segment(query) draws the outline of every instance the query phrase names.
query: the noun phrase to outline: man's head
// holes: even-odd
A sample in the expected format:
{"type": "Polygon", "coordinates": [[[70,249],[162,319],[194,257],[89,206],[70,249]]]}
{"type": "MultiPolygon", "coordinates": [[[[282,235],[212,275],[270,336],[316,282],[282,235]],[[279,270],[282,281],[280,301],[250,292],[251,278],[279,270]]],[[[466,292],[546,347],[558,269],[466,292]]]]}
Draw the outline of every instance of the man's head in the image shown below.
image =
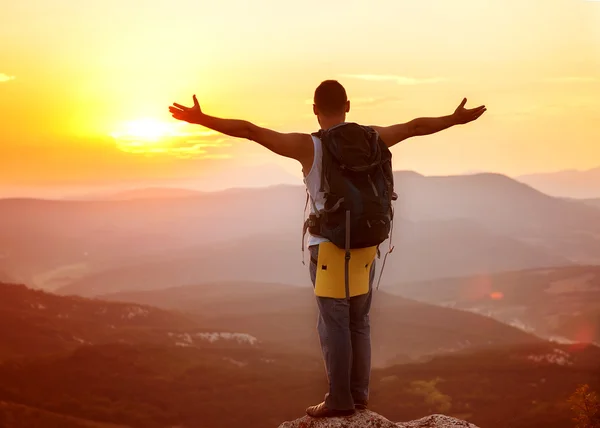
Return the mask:
{"type": "Polygon", "coordinates": [[[315,91],[314,98],[313,111],[317,118],[322,129],[326,129],[337,124],[345,121],[346,114],[350,109],[350,104],[344,87],[338,82],[334,80],[326,80],[321,83],[315,91]]]}

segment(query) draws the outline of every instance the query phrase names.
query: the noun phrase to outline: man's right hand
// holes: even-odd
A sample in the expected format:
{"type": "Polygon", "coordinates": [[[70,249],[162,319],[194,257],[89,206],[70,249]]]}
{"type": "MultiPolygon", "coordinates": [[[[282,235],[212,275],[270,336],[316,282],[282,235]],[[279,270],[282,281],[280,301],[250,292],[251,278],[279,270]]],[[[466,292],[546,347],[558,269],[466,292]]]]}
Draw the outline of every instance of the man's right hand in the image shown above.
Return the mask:
{"type": "Polygon", "coordinates": [[[266,128],[260,127],[250,122],[243,120],[216,118],[203,113],[195,95],[193,96],[194,106],[188,107],[175,103],[168,108],[175,119],[203,126],[223,134],[234,137],[248,139],[256,142],[275,153],[282,156],[298,160],[302,165],[304,170],[308,172],[312,166],[313,158],[313,145],[311,135],[302,133],[282,133],[266,128]]]}
{"type": "Polygon", "coordinates": [[[190,107],[186,107],[180,104],[176,103],[169,107],[169,111],[175,119],[184,121],[189,123],[196,124],[200,124],[203,114],[195,94],[193,97],[194,106],[190,107]]]}

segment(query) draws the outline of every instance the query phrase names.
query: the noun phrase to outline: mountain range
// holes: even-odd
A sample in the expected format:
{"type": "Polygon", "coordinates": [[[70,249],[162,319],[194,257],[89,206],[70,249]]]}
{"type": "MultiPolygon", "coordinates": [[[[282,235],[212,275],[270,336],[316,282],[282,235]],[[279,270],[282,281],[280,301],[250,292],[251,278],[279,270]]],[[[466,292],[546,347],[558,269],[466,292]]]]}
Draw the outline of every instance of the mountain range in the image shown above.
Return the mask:
{"type": "Polygon", "coordinates": [[[594,199],[589,199],[583,200],[583,202],[591,206],[595,207],[600,208],[600,198],[592,198],[594,199]]]}
{"type": "MultiPolygon", "coordinates": [[[[316,329],[317,311],[306,265],[301,264],[300,242],[305,192],[300,185],[284,185],[265,188],[243,188],[201,193],[185,189],[146,188],[100,195],[88,195],[78,200],[0,199],[0,426],[15,428],[35,426],[77,428],[233,427],[264,428],[301,416],[305,406],[321,401],[327,385],[316,329]]],[[[370,408],[392,420],[405,421],[441,413],[487,428],[566,427],[573,418],[567,399],[581,383],[600,391],[600,205],[597,200],[554,197],[502,175],[482,173],[449,177],[427,177],[411,172],[395,172],[397,200],[392,245],[380,287],[374,291],[371,315],[373,355],[370,408]]]]}
{"type": "Polygon", "coordinates": [[[388,292],[420,301],[469,311],[491,317],[542,337],[564,343],[581,342],[600,344],[600,266],[574,266],[558,268],[537,269],[467,277],[439,279],[420,282],[398,284],[385,288],[388,292]]]}
{"type": "MultiPolygon", "coordinates": [[[[0,225],[0,270],[11,280],[63,293],[89,296],[126,290],[162,288],[218,281],[282,282],[288,284],[309,285],[306,268],[301,262],[300,240],[305,192],[300,186],[276,186],[270,188],[242,189],[191,195],[174,190],[178,196],[145,197],[124,200],[58,201],[19,199],[0,200],[3,221],[0,225]]],[[[583,202],[550,197],[507,177],[494,174],[448,177],[426,177],[410,172],[397,172],[395,178],[398,195],[393,238],[395,249],[386,265],[383,284],[573,264],[595,264],[600,262],[600,210],[583,202]]]]}

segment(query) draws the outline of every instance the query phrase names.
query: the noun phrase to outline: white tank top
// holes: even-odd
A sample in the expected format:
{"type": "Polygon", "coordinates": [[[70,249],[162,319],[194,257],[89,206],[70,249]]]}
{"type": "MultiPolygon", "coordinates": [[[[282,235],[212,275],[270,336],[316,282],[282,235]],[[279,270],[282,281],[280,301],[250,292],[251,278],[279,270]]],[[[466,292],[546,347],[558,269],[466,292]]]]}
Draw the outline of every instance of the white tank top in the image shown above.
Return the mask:
{"type": "MultiPolygon", "coordinates": [[[[304,178],[304,182],[311,199],[309,203],[311,213],[314,213],[314,204],[318,210],[323,210],[325,202],[324,193],[319,191],[321,186],[322,154],[322,141],[317,137],[311,134],[314,146],[314,157],[311,169],[304,178]]],[[[322,242],[328,242],[328,239],[318,236],[313,235],[309,233],[308,246],[317,245],[322,242]]]]}

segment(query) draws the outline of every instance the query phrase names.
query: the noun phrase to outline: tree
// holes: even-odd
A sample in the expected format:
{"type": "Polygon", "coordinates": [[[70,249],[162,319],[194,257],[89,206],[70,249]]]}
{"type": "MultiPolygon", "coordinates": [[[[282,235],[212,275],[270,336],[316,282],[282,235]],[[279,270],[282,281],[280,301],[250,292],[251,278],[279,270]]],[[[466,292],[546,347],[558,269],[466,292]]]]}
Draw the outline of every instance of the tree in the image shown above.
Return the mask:
{"type": "Polygon", "coordinates": [[[429,381],[422,380],[412,381],[409,390],[412,394],[423,397],[425,402],[429,407],[429,411],[432,412],[446,413],[452,408],[452,400],[450,396],[444,394],[439,390],[437,388],[437,384],[443,379],[437,378],[429,381]]]}
{"type": "Polygon", "coordinates": [[[589,385],[585,384],[579,386],[569,399],[569,403],[575,415],[574,420],[576,423],[576,428],[600,428],[600,399],[597,393],[591,391],[589,385]]]}

